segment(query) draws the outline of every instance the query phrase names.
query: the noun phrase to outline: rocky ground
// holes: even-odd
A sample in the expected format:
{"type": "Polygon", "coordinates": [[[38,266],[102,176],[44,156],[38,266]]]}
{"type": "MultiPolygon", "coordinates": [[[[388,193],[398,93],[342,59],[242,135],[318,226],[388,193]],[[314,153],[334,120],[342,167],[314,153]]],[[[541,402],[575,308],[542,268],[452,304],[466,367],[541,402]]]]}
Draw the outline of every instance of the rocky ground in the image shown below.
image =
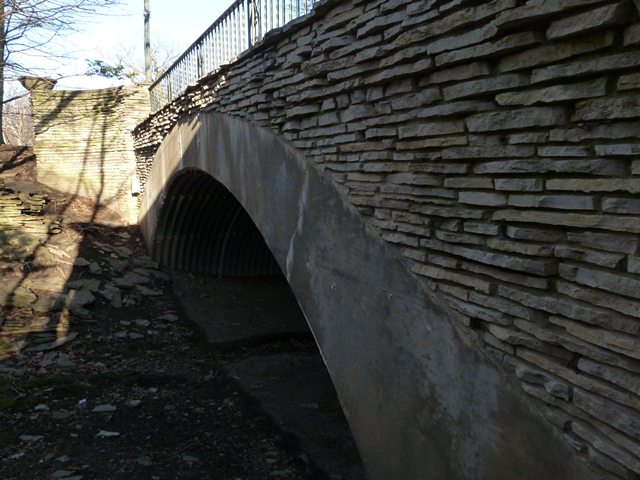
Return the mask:
{"type": "MultiPolygon", "coordinates": [[[[7,241],[0,255],[0,432],[0,476],[3,480],[24,479],[271,479],[325,479],[358,478],[352,467],[322,472],[299,438],[284,430],[278,416],[268,413],[249,390],[262,386],[242,384],[238,376],[269,364],[256,358],[286,358],[290,365],[317,354],[312,339],[301,336],[277,336],[251,343],[234,342],[234,348],[220,348],[206,343],[202,331],[188,321],[171,288],[171,277],[147,257],[139,231],[134,228],[115,228],[113,214],[77,197],[61,195],[34,184],[29,154],[0,151],[0,187],[9,198],[13,194],[25,205],[44,197],[43,209],[23,215],[40,215],[44,229],[35,229],[23,243],[7,241]],[[25,254],[24,244],[34,246],[25,254]],[[34,189],[25,194],[25,184],[34,189]]],[[[308,402],[300,405],[314,414],[322,405],[308,402]]]]}

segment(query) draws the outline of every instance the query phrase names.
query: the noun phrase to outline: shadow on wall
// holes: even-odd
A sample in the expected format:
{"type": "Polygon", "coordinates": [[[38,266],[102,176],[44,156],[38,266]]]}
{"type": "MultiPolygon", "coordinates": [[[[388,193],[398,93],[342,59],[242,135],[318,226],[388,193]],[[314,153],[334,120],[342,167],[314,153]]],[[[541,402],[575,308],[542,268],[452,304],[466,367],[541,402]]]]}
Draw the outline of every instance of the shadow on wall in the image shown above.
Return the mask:
{"type": "MultiPolygon", "coordinates": [[[[94,472],[96,444],[105,445],[96,427],[122,432],[121,437],[110,442],[115,461],[100,468],[107,475],[125,470],[138,479],[170,470],[175,478],[207,477],[212,472],[245,478],[263,478],[281,476],[300,478],[329,478],[315,473],[315,454],[289,436],[290,429],[284,432],[282,422],[298,422],[297,413],[306,412],[304,426],[326,444],[332,455],[325,463],[352,471],[358,467],[345,462],[345,445],[353,446],[347,437],[336,445],[335,424],[326,420],[340,415],[337,402],[324,396],[304,396],[318,391],[331,393],[331,384],[315,374],[324,367],[305,331],[294,343],[304,349],[293,358],[291,341],[283,348],[275,343],[266,345],[267,356],[247,360],[247,342],[230,357],[194,345],[201,336],[177,320],[176,305],[166,286],[168,278],[143,252],[136,228],[104,226],[114,220],[107,210],[79,197],[61,194],[29,181],[26,168],[35,166],[33,160],[13,169],[6,167],[1,178],[0,205],[5,187],[19,191],[23,208],[38,195],[47,197],[42,215],[27,215],[42,222],[55,211],[65,217],[61,229],[38,238],[38,244],[19,259],[0,255],[0,411],[9,420],[0,437],[0,448],[9,451],[2,462],[8,477],[36,476],[60,461],[38,462],[40,452],[67,452],[86,474],[94,472]],[[240,376],[257,380],[241,385],[267,395],[259,382],[289,385],[311,379],[311,388],[284,393],[283,420],[270,418],[241,391],[235,379],[240,376]],[[12,459],[9,452],[23,449],[25,441],[18,436],[34,430],[42,437],[37,449],[31,449],[12,459]],[[118,406],[114,416],[91,412],[105,400],[118,406]],[[36,398],[52,408],[42,413],[31,402],[36,398]],[[184,452],[199,460],[194,464],[182,460],[184,452]],[[70,438],[64,433],[69,427],[77,433],[70,438]],[[136,462],[143,452],[150,462],[136,462]],[[61,421],[55,412],[70,416],[61,421]],[[30,199],[25,196],[27,188],[33,189],[30,199]],[[219,362],[224,357],[224,372],[219,362]]],[[[283,294],[278,283],[256,302],[253,291],[241,291],[233,285],[209,302],[207,313],[225,317],[226,324],[246,323],[240,312],[256,323],[282,322],[285,308],[299,312],[289,296],[280,295],[274,303],[273,291],[283,294]]],[[[354,480],[363,476],[343,475],[339,478],[354,480]]]]}
{"type": "Polygon", "coordinates": [[[137,210],[135,164],[131,129],[149,113],[148,93],[145,87],[120,87],[96,90],[78,91],[53,91],[54,82],[46,79],[28,77],[23,79],[23,83],[30,91],[34,119],[35,141],[34,149],[37,157],[38,180],[51,187],[67,193],[83,195],[118,212],[123,219],[124,224],[137,224],[137,210]]]}
{"type": "MultiPolygon", "coordinates": [[[[82,150],[74,150],[75,157],[70,159],[67,150],[47,147],[42,163],[27,148],[7,149],[0,161],[0,195],[2,214],[0,221],[2,228],[0,255],[2,285],[0,289],[0,304],[8,310],[4,323],[0,323],[0,332],[4,335],[18,335],[19,341],[0,345],[0,356],[22,350],[39,351],[54,348],[74,338],[70,331],[70,322],[73,315],[81,317],[89,314],[84,306],[93,301],[95,290],[82,282],[72,287],[68,283],[77,266],[75,261],[84,240],[85,233],[98,225],[113,226],[127,224],[125,220],[105,206],[113,203],[117,194],[108,190],[109,176],[105,166],[105,159],[111,147],[110,125],[101,114],[83,114],[68,108],[82,92],[64,92],[49,99],[46,107],[37,103],[53,85],[47,82],[27,82],[37,105],[35,111],[50,110],[47,115],[36,117],[36,131],[40,136],[46,132],[55,137],[61,127],[85,142],[82,150]],[[52,171],[63,167],[69,180],[60,185],[52,171]],[[82,130],[76,130],[74,125],[82,125],[82,130]]],[[[122,97],[117,92],[107,103],[94,102],[90,109],[103,113],[107,109],[117,108],[122,97]]]]}

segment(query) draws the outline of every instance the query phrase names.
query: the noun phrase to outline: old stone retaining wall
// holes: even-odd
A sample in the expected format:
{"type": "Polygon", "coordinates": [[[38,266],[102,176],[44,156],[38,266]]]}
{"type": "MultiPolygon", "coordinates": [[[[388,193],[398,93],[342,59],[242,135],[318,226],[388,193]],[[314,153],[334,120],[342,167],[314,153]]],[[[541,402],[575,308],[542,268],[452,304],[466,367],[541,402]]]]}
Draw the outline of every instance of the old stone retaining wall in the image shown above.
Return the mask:
{"type": "Polygon", "coordinates": [[[132,187],[137,188],[135,160],[131,130],[149,114],[149,97],[145,87],[120,87],[96,90],[78,91],[52,90],[53,84],[43,80],[29,79],[23,83],[30,89],[34,121],[35,139],[34,151],[37,159],[37,177],[40,182],[64,192],[85,196],[95,200],[101,205],[109,207],[121,215],[125,224],[132,224],[137,222],[137,200],[132,195],[132,187]]]}
{"type": "Polygon", "coordinates": [[[315,14],[267,37],[261,45],[198,83],[174,102],[138,126],[134,132],[139,174],[144,180],[155,151],[178,118],[196,110],[215,110],[269,128],[300,150],[326,174],[384,240],[395,245],[412,270],[446,298],[454,322],[474,336],[581,456],[608,478],[639,478],[640,472],[640,193],[640,23],[636,6],[630,1],[578,0],[328,1],[319,3],[315,14]]]}
{"type": "Polygon", "coordinates": [[[60,231],[59,218],[44,213],[43,208],[48,199],[47,194],[38,190],[32,183],[4,179],[0,178],[0,261],[24,262],[26,258],[32,255],[35,248],[42,243],[51,235],[60,231]]]}

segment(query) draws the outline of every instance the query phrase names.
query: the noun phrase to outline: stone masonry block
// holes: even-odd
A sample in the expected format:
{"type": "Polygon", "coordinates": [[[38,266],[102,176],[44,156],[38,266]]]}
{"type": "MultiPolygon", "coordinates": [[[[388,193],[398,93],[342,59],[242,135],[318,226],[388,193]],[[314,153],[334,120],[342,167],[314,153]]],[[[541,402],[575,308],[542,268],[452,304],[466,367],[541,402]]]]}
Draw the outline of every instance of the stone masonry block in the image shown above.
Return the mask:
{"type": "Polygon", "coordinates": [[[611,46],[613,43],[614,37],[612,32],[597,32],[585,36],[562,42],[555,42],[551,44],[525,50],[524,52],[514,54],[500,59],[498,63],[498,72],[504,72],[528,68],[540,65],[552,63],[563,60],[582,54],[599,50],[611,46]]]}
{"type": "Polygon", "coordinates": [[[447,248],[447,252],[475,261],[486,264],[504,268],[511,270],[520,271],[542,276],[552,275],[557,271],[557,267],[553,259],[532,259],[504,254],[500,253],[459,246],[452,246],[447,248]]]}
{"type": "Polygon", "coordinates": [[[459,119],[455,121],[446,121],[426,123],[422,123],[414,125],[401,127],[399,129],[399,138],[402,139],[418,137],[426,137],[447,134],[461,133],[465,131],[465,123],[459,119]]]}
{"type": "Polygon", "coordinates": [[[469,101],[449,102],[421,109],[415,113],[420,118],[442,117],[451,116],[459,116],[463,114],[480,112],[492,110],[494,107],[492,102],[477,100],[473,101],[469,101]]]}
{"type": "Polygon", "coordinates": [[[596,205],[595,197],[583,195],[541,195],[519,194],[511,194],[507,203],[511,206],[533,208],[531,207],[542,208],[548,208],[568,210],[594,210],[596,205]]]}
{"type": "Polygon", "coordinates": [[[459,34],[440,38],[428,44],[428,51],[430,55],[432,55],[455,49],[464,47],[482,42],[492,38],[499,32],[493,23],[489,23],[484,26],[459,34]]]}
{"type": "Polygon", "coordinates": [[[586,248],[579,247],[560,244],[555,247],[554,255],[558,258],[568,259],[595,265],[611,268],[618,268],[624,259],[624,255],[619,253],[614,253],[602,252],[586,248]]]}
{"type": "Polygon", "coordinates": [[[567,116],[567,112],[563,109],[559,107],[530,107],[515,110],[494,112],[477,114],[470,117],[466,120],[469,131],[476,132],[511,130],[533,127],[545,127],[559,125],[565,123],[567,116]]]}
{"type": "MultiPolygon", "coordinates": [[[[565,264],[561,264],[559,271],[560,275],[564,278],[589,287],[603,289],[618,294],[640,299],[640,281],[637,277],[603,270],[565,264]]],[[[640,349],[638,353],[640,359],[640,349]]]]}
{"type": "Polygon", "coordinates": [[[429,74],[421,79],[419,83],[419,87],[429,86],[433,84],[452,82],[458,82],[462,80],[466,80],[472,78],[489,75],[490,71],[488,64],[483,62],[473,62],[470,63],[438,71],[429,74]]]}
{"type": "Polygon", "coordinates": [[[630,14],[634,13],[631,6],[626,2],[621,1],[616,3],[596,8],[574,15],[554,21],[547,30],[546,34],[548,39],[556,39],[572,35],[580,34],[601,28],[618,25],[627,21],[630,14]]]}
{"type": "Polygon", "coordinates": [[[633,255],[640,251],[640,240],[636,235],[622,234],[613,235],[609,233],[597,231],[581,231],[577,232],[567,232],[567,238],[570,242],[574,242],[589,247],[609,251],[624,253],[633,255]]]}
{"type": "Polygon", "coordinates": [[[490,178],[474,176],[475,177],[456,177],[446,178],[444,182],[445,187],[452,188],[461,189],[465,188],[480,189],[493,189],[493,183],[490,178]]]}
{"type": "Polygon", "coordinates": [[[464,231],[474,233],[485,235],[497,235],[500,230],[498,226],[490,223],[483,222],[479,222],[467,221],[469,222],[464,222],[463,227],[464,231]]]}
{"type": "Polygon", "coordinates": [[[491,289],[491,285],[488,281],[468,275],[457,273],[455,271],[447,270],[443,268],[420,264],[415,264],[411,270],[418,274],[437,280],[444,280],[469,287],[485,293],[489,293],[491,289]]]}
{"type": "Polygon", "coordinates": [[[618,118],[633,118],[640,117],[640,95],[626,95],[628,96],[596,99],[579,102],[576,106],[576,110],[571,119],[575,121],[598,120],[608,120],[618,118]]]}
{"type": "Polygon", "coordinates": [[[306,116],[318,113],[320,110],[320,105],[315,105],[305,105],[297,106],[287,110],[286,114],[287,118],[293,118],[297,117],[306,116]]]}
{"type": "Polygon", "coordinates": [[[532,309],[525,307],[518,303],[508,300],[507,300],[495,295],[490,296],[477,292],[469,292],[469,299],[475,303],[482,305],[500,312],[504,312],[513,317],[534,321],[540,320],[544,315],[532,309]]]}
{"type": "Polygon", "coordinates": [[[588,160],[577,159],[575,160],[567,160],[552,158],[542,158],[534,160],[523,159],[511,160],[500,160],[478,163],[474,168],[475,173],[482,174],[491,174],[496,173],[513,174],[517,173],[536,174],[555,172],[560,173],[577,173],[604,176],[609,176],[622,175],[625,170],[625,166],[623,162],[616,162],[609,160],[598,159],[588,160]]]}
{"type": "MultiPolygon", "coordinates": [[[[518,356],[546,371],[552,374],[556,380],[560,379],[569,383],[576,387],[581,388],[600,396],[604,399],[612,400],[620,404],[628,406],[637,407],[638,402],[631,395],[616,388],[607,383],[596,378],[577,374],[572,368],[567,368],[564,364],[568,359],[564,359],[560,362],[548,356],[536,351],[522,348],[517,351],[518,356]]],[[[568,334],[561,334],[560,338],[569,338],[568,334]]],[[[518,322],[521,326],[523,322],[518,322]]],[[[551,321],[555,320],[554,316],[551,321]]]]}
{"type": "Polygon", "coordinates": [[[549,132],[549,141],[556,142],[581,142],[587,140],[611,141],[625,139],[640,136],[640,122],[634,121],[611,121],[610,123],[600,122],[595,122],[587,126],[581,125],[577,127],[567,128],[560,128],[554,129],[549,132]]]}
{"type": "Polygon", "coordinates": [[[517,222],[541,224],[588,229],[594,228],[598,229],[609,230],[616,232],[640,233],[640,219],[633,217],[627,217],[599,214],[582,214],[570,212],[558,212],[538,210],[498,210],[492,214],[493,221],[502,221],[517,222]]]}
{"type": "Polygon", "coordinates": [[[515,253],[534,256],[551,256],[554,250],[554,246],[545,244],[538,244],[519,242],[511,240],[507,240],[496,238],[491,238],[487,240],[487,246],[493,249],[515,253]]]}
{"type": "Polygon", "coordinates": [[[512,323],[510,318],[506,315],[498,311],[458,299],[451,299],[449,301],[453,308],[461,312],[471,318],[480,319],[493,324],[505,326],[509,325],[512,323]]]}
{"type": "Polygon", "coordinates": [[[391,106],[394,111],[413,109],[419,106],[431,104],[441,99],[440,91],[436,88],[429,89],[425,89],[419,93],[413,93],[396,98],[391,100],[391,106]]]}
{"type": "Polygon", "coordinates": [[[562,84],[534,90],[502,93],[496,96],[496,101],[501,105],[531,105],[539,103],[553,103],[593,97],[603,96],[606,92],[606,77],[594,80],[571,84],[562,84]]]}
{"type": "Polygon", "coordinates": [[[545,20],[552,16],[565,12],[569,12],[573,9],[593,4],[601,3],[600,0],[547,0],[543,1],[537,0],[530,0],[524,5],[501,13],[497,16],[496,25],[501,29],[512,29],[522,25],[545,20]]]}
{"type": "Polygon", "coordinates": [[[442,178],[441,176],[418,173],[398,173],[394,174],[387,175],[387,181],[397,184],[402,184],[426,186],[438,186],[442,184],[442,178]]]}
{"type": "Polygon", "coordinates": [[[466,136],[444,136],[442,137],[435,137],[417,140],[396,142],[396,150],[417,150],[422,149],[465,145],[469,142],[466,136]]]}
{"type": "Polygon", "coordinates": [[[498,146],[479,146],[457,147],[443,149],[441,152],[443,159],[469,159],[474,160],[486,158],[500,158],[502,157],[511,158],[532,157],[535,153],[535,148],[531,146],[498,146]]]}
{"type": "Polygon", "coordinates": [[[476,60],[488,57],[494,57],[538,43],[541,39],[540,35],[536,32],[522,32],[503,37],[495,40],[468,47],[442,53],[436,56],[435,62],[438,67],[470,60],[476,60]]]}
{"type": "Polygon", "coordinates": [[[640,214],[640,199],[634,198],[617,198],[607,198],[602,200],[602,210],[605,212],[612,213],[636,215],[640,214]]]}
{"type": "Polygon", "coordinates": [[[568,296],[575,300],[582,301],[594,306],[603,307],[603,311],[608,313],[608,317],[606,321],[596,322],[606,328],[616,330],[631,334],[636,334],[640,333],[640,326],[636,320],[640,312],[640,302],[614,294],[610,294],[597,289],[594,289],[565,281],[559,280],[557,284],[558,292],[568,296]]]}
{"type": "Polygon", "coordinates": [[[640,154],[640,144],[636,143],[632,143],[622,144],[618,143],[616,144],[596,145],[595,150],[597,155],[610,156],[635,156],[640,154]]]}
{"type": "Polygon", "coordinates": [[[625,90],[633,90],[640,89],[640,73],[631,73],[629,74],[621,75],[618,80],[617,86],[618,90],[624,91],[625,90]]]}
{"type": "MultiPolygon", "coordinates": [[[[514,7],[517,1],[513,0],[494,0],[479,4],[475,6],[470,6],[458,10],[453,13],[443,17],[433,24],[430,31],[431,35],[436,36],[444,34],[452,30],[461,28],[467,25],[471,25],[478,22],[489,18],[506,9],[514,7]]],[[[441,6],[440,10],[442,13],[443,9],[441,6]]]]}
{"type": "Polygon", "coordinates": [[[578,360],[577,366],[579,370],[587,374],[596,376],[615,384],[625,389],[630,391],[636,395],[640,396],[640,375],[632,372],[609,365],[594,361],[588,358],[583,357],[578,360]]]}
{"type": "MultiPolygon", "coordinates": [[[[555,314],[593,325],[604,327],[605,331],[614,330],[635,334],[639,332],[637,322],[622,315],[617,315],[609,309],[601,308],[584,303],[577,302],[572,299],[561,295],[542,292],[538,290],[528,289],[522,286],[516,286],[504,284],[500,284],[497,290],[500,297],[513,301],[532,309],[550,314],[555,314]]],[[[547,328],[542,331],[541,335],[552,343],[558,344],[562,338],[557,329],[547,328]]],[[[626,358],[617,355],[609,356],[605,354],[600,358],[607,358],[608,363],[612,359],[620,359],[620,361],[614,360],[614,364],[622,362],[626,358]]]]}
{"type": "Polygon", "coordinates": [[[640,437],[640,414],[636,411],[626,408],[620,407],[610,401],[581,389],[575,389],[574,394],[574,404],[591,415],[595,417],[634,438],[640,437]]]}
{"type": "Polygon", "coordinates": [[[538,228],[528,228],[509,225],[506,230],[507,236],[514,239],[547,242],[558,242],[565,239],[565,233],[560,231],[538,228]]]}
{"type": "MultiPolygon", "coordinates": [[[[629,256],[628,260],[627,269],[628,273],[640,274],[640,256],[629,256]]],[[[636,313],[636,316],[640,315],[640,305],[639,305],[637,310],[633,313],[636,313]]]]}
{"type": "Polygon", "coordinates": [[[554,80],[556,81],[562,79],[590,74],[596,74],[608,71],[613,71],[637,67],[640,63],[640,51],[634,52],[612,54],[604,56],[597,57],[590,60],[576,60],[572,62],[545,67],[534,70],[531,75],[531,82],[532,84],[554,80]]]}
{"type": "MultiPolygon", "coordinates": [[[[629,476],[629,471],[640,474],[640,463],[627,449],[618,447],[609,436],[603,434],[597,429],[582,421],[574,420],[571,424],[572,432],[582,439],[583,439],[596,447],[590,450],[589,455],[596,463],[602,467],[608,476],[613,474],[622,477],[629,476]],[[617,460],[612,461],[613,457],[617,460]]],[[[612,430],[607,434],[611,435],[612,430]]]]}
{"type": "Polygon", "coordinates": [[[628,27],[624,30],[624,34],[623,41],[624,45],[627,46],[635,44],[640,43],[640,24],[636,23],[628,27]]]}
{"type": "Polygon", "coordinates": [[[506,74],[496,77],[491,77],[484,79],[478,79],[465,82],[443,88],[443,96],[447,101],[474,96],[485,96],[490,93],[525,86],[528,84],[528,77],[521,74],[506,74]]]}
{"type": "Polygon", "coordinates": [[[459,201],[464,204],[491,206],[499,206],[506,205],[507,201],[507,196],[499,193],[469,191],[464,191],[459,193],[459,201]]]}
{"type": "Polygon", "coordinates": [[[585,157],[590,156],[591,153],[589,148],[584,146],[564,145],[560,146],[539,146],[537,149],[538,155],[542,157],[585,157]]]}

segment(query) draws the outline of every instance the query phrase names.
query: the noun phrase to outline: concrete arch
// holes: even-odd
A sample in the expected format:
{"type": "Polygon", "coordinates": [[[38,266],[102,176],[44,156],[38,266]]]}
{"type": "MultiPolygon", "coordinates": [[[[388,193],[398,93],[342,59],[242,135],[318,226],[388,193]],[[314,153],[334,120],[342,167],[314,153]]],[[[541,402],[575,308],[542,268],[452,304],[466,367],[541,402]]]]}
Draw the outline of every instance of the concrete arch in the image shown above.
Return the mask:
{"type": "Polygon", "coordinates": [[[252,218],[287,279],[314,334],[359,447],[368,475],[373,480],[474,479],[587,479],[595,477],[485,355],[476,346],[469,334],[458,330],[439,303],[382,240],[366,226],[355,209],[348,205],[331,183],[290,146],[269,131],[230,117],[210,112],[192,116],[178,123],[164,140],[155,157],[142,202],[141,224],[149,247],[154,246],[154,237],[171,179],[185,169],[206,171],[230,191],[252,218]]]}

